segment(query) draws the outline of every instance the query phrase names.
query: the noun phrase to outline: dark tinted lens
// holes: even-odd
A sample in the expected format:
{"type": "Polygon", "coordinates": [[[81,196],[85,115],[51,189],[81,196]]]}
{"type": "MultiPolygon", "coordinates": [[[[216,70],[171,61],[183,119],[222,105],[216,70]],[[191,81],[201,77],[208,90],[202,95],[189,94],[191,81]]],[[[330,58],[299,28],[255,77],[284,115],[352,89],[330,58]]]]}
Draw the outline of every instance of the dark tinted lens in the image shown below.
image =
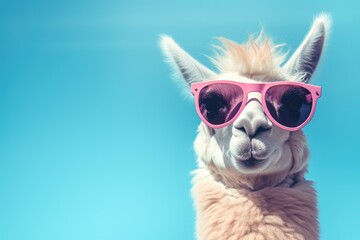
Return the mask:
{"type": "Polygon", "coordinates": [[[306,89],[300,86],[284,85],[279,86],[274,86],[268,89],[265,96],[267,108],[274,119],[281,124],[287,127],[295,127],[299,126],[307,120],[311,112],[312,107],[313,103],[313,99],[311,93],[306,89]]]}
{"type": "Polygon", "coordinates": [[[199,95],[199,108],[202,115],[208,122],[214,125],[219,125],[229,121],[234,117],[240,108],[243,100],[243,93],[242,89],[238,86],[230,84],[224,83],[215,83],[217,84],[212,84],[203,88],[199,95]]]}

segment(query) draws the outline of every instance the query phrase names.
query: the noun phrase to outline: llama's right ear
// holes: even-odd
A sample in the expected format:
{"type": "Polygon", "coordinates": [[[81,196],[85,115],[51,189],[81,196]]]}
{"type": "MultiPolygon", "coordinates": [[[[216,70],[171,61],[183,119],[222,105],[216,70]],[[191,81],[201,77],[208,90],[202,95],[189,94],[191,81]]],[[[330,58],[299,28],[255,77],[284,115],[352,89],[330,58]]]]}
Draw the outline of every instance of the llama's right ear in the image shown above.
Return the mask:
{"type": "Polygon", "coordinates": [[[185,81],[187,86],[191,86],[191,83],[198,82],[214,78],[215,73],[200,63],[192,57],[186,52],[178,45],[176,43],[173,39],[168,36],[161,36],[160,43],[161,48],[165,56],[167,61],[172,67],[176,73],[180,73],[185,81]]]}
{"type": "Polygon", "coordinates": [[[302,76],[302,82],[308,82],[313,74],[317,66],[320,59],[324,44],[329,34],[331,23],[331,19],[329,15],[324,13],[316,17],[312,26],[309,32],[301,44],[292,56],[284,66],[285,71],[291,74],[298,74],[302,76]]]}

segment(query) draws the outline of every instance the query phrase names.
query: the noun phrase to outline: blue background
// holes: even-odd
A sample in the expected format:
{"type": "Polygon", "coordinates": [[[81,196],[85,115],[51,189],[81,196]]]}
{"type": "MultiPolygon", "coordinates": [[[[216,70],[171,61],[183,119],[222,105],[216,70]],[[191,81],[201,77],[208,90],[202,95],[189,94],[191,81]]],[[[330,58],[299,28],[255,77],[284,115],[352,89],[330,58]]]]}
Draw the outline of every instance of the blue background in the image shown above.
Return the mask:
{"type": "Polygon", "coordinates": [[[358,234],[360,162],[358,150],[359,122],[359,47],[360,27],[357,1],[238,1],[145,1],[66,0],[62,1],[19,1],[1,0],[0,5],[0,240],[21,239],[194,239],[194,214],[190,193],[190,171],[195,168],[195,156],[192,149],[192,144],[199,121],[191,101],[186,101],[170,76],[170,69],[164,62],[158,46],[159,35],[163,33],[171,35],[192,55],[209,66],[209,62],[205,55],[212,55],[210,44],[215,43],[214,36],[224,36],[242,43],[252,33],[258,33],[262,25],[276,43],[287,43],[287,49],[294,50],[304,37],[315,15],[322,11],[331,13],[334,20],[333,31],[324,56],[312,83],[323,85],[323,95],[313,121],[305,128],[312,154],[308,178],[315,181],[319,196],[321,235],[323,240],[354,239],[358,234]]]}

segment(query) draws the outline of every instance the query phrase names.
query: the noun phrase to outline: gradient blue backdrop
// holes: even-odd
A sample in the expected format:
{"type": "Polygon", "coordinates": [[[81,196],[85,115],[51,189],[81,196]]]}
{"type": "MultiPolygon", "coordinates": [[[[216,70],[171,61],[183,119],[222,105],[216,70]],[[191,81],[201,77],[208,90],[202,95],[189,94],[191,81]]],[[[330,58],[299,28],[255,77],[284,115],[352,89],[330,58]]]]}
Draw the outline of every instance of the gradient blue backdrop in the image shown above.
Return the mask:
{"type": "Polygon", "coordinates": [[[209,65],[206,55],[211,55],[210,44],[214,43],[214,36],[225,36],[240,42],[245,41],[250,33],[258,33],[261,27],[278,43],[288,42],[287,48],[294,50],[303,38],[316,14],[325,10],[333,15],[334,25],[327,51],[312,82],[323,86],[323,94],[315,118],[306,129],[312,154],[308,178],[315,181],[319,196],[321,235],[323,240],[355,239],[358,235],[360,194],[359,187],[360,175],[359,140],[359,50],[360,25],[359,4],[355,1],[255,1],[179,1],[117,1],[81,0],[47,1],[43,0],[22,1],[1,0],[0,5],[0,240],[31,239],[37,240],[62,239],[140,239],[159,240],[194,239],[194,215],[190,193],[190,172],[195,166],[195,157],[191,146],[199,120],[191,102],[184,99],[176,85],[170,78],[170,70],[163,60],[158,45],[159,34],[166,33],[172,36],[197,59],[209,65]]]}

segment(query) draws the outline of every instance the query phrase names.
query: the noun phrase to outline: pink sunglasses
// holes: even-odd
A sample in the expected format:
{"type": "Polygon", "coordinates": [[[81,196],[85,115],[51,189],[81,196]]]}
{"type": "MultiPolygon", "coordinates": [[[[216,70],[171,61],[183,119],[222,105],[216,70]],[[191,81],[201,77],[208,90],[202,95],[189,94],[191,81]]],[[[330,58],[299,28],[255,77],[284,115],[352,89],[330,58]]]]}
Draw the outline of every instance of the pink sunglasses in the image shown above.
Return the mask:
{"type": "Polygon", "coordinates": [[[191,91],[195,98],[195,102],[197,113],[205,124],[212,128],[221,128],[231,124],[235,121],[248,102],[248,94],[251,92],[258,92],[262,94],[261,102],[266,115],[272,123],[285,130],[292,131],[298,130],[306,125],[310,121],[314,114],[317,100],[321,95],[321,87],[303,83],[286,81],[265,83],[245,83],[227,80],[218,80],[195,83],[191,84],[191,91]]]}

